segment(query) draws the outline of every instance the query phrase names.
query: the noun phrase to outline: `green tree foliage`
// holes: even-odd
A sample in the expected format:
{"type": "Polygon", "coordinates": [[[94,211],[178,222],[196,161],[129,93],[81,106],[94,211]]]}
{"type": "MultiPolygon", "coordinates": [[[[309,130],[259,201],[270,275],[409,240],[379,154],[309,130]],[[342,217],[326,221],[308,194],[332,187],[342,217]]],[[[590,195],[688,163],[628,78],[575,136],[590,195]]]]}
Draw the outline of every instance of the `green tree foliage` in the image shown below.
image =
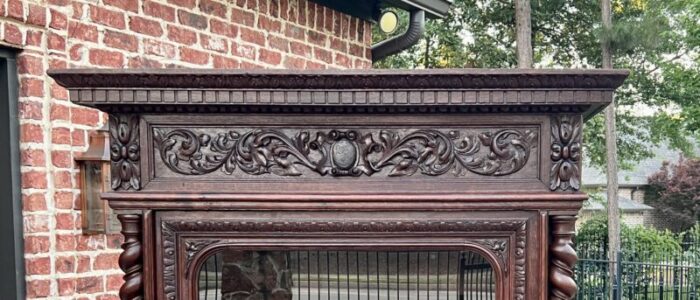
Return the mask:
{"type": "MultiPolygon", "coordinates": [[[[629,259],[642,258],[652,261],[666,259],[673,255],[682,255],[682,249],[679,237],[669,231],[662,231],[651,228],[641,227],[643,226],[630,227],[622,223],[621,226],[621,243],[624,256],[629,259]]],[[[576,243],[577,248],[583,255],[599,253],[605,254],[607,249],[603,246],[607,241],[607,219],[604,215],[600,215],[593,218],[582,224],[576,235],[576,243]]]]}
{"type": "Polygon", "coordinates": [[[650,204],[660,210],[667,216],[675,221],[673,223],[676,227],[671,229],[678,230],[684,230],[689,228],[700,221],[700,159],[681,159],[674,165],[665,162],[660,171],[649,177],[648,197],[651,199],[650,204]]]}
{"type": "MultiPolygon", "coordinates": [[[[614,28],[608,32],[601,31],[599,1],[532,0],[532,21],[534,62],[536,67],[575,68],[597,68],[601,65],[600,44],[601,39],[610,39],[614,52],[614,64],[616,68],[625,68],[631,71],[630,77],[616,95],[619,157],[622,168],[628,168],[634,162],[651,155],[656,145],[663,141],[691,156],[693,145],[700,135],[700,39],[700,0],[613,0],[614,28]]],[[[487,0],[455,0],[450,14],[444,20],[428,20],[425,37],[418,44],[400,54],[374,64],[378,68],[442,68],[451,67],[498,68],[512,68],[516,66],[515,25],[513,1],[487,0]]],[[[585,135],[588,146],[586,153],[595,166],[604,166],[605,154],[602,115],[587,121],[585,135]]],[[[375,29],[375,43],[388,37],[375,29]]]]}

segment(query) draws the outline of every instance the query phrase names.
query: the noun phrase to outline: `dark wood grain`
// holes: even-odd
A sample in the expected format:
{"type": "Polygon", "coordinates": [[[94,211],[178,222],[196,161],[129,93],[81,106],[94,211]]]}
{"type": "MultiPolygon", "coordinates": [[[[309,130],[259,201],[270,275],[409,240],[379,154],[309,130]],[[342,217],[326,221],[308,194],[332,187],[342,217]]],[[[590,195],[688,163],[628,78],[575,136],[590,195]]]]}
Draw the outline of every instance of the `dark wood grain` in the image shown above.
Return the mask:
{"type": "Polygon", "coordinates": [[[443,250],[475,251],[485,257],[495,271],[497,299],[572,299],[577,291],[572,271],[577,258],[572,243],[576,213],[588,196],[580,191],[582,128],[584,120],[606,106],[628,73],[620,70],[365,70],[360,71],[214,70],[108,70],[78,69],[49,71],[59,84],[69,89],[71,102],[100,109],[110,114],[112,190],[101,195],[115,210],[142,210],[142,214],[120,214],[125,240],[119,264],[125,273],[120,299],[197,299],[196,271],[210,255],[224,249],[249,250],[368,250],[372,251],[443,250]]]}
{"type": "Polygon", "coordinates": [[[577,286],[574,277],[574,269],[577,259],[577,255],[573,246],[573,239],[575,232],[575,223],[576,217],[572,216],[555,216],[551,218],[552,235],[552,239],[550,247],[550,259],[549,280],[551,287],[550,299],[559,299],[566,300],[575,298],[577,290],[577,286]]]}
{"type": "Polygon", "coordinates": [[[119,291],[119,295],[122,300],[134,300],[143,299],[143,258],[142,235],[142,220],[140,215],[132,214],[121,214],[117,216],[123,226],[121,232],[125,239],[122,247],[124,250],[119,258],[119,265],[124,273],[124,283],[119,291]]]}

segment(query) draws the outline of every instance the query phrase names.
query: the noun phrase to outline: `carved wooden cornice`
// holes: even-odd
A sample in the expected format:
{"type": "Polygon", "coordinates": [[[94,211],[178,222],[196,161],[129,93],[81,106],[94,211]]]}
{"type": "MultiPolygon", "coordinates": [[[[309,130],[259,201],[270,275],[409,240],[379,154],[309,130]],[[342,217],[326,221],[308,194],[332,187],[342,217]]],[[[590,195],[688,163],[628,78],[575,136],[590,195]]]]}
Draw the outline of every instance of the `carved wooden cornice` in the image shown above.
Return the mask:
{"type": "MultiPolygon", "coordinates": [[[[69,88],[71,101],[83,105],[96,107],[112,112],[120,110],[120,106],[139,107],[150,106],[153,112],[172,112],[173,108],[186,105],[212,107],[215,112],[222,112],[222,106],[294,106],[298,107],[321,106],[411,107],[420,106],[468,106],[487,107],[523,105],[541,107],[535,111],[545,111],[542,107],[566,107],[570,110],[583,110],[592,112],[611,102],[613,90],[621,85],[628,73],[620,70],[498,70],[468,69],[414,70],[310,71],[269,70],[248,71],[230,70],[115,70],[69,69],[49,71],[50,75],[62,86],[69,88]]],[[[486,107],[483,112],[492,112],[486,107]]]]}
{"type": "Polygon", "coordinates": [[[442,89],[608,89],[612,90],[620,86],[629,72],[623,70],[529,69],[440,69],[418,70],[331,70],[315,71],[293,70],[216,70],[194,69],[63,69],[48,72],[59,84],[71,88],[90,88],[109,87],[120,88],[137,87],[148,88],[152,87],[169,88],[195,87],[205,89],[324,89],[442,89]]]}

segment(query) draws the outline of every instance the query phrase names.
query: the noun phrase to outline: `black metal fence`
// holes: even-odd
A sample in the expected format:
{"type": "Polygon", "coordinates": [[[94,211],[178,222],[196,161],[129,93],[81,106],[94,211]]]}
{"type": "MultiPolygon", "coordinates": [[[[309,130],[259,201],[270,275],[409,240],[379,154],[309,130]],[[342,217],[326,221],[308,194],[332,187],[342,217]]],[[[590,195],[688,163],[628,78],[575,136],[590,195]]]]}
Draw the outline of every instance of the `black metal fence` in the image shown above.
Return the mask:
{"type": "Polygon", "coordinates": [[[660,252],[630,251],[636,247],[626,247],[623,242],[622,249],[613,259],[609,259],[606,250],[607,246],[603,240],[596,243],[583,243],[577,246],[580,258],[575,271],[575,277],[579,287],[578,294],[578,299],[594,300],[605,299],[653,299],[694,300],[700,298],[700,241],[686,240],[681,243],[681,249],[674,251],[660,252]],[[610,269],[614,264],[616,271],[611,279],[610,269]]]}
{"type": "Polygon", "coordinates": [[[610,289],[613,289],[613,299],[670,299],[677,300],[682,299],[695,300],[700,296],[700,266],[688,264],[677,259],[671,261],[647,262],[626,261],[623,254],[619,254],[615,260],[588,259],[580,259],[575,274],[577,283],[579,286],[578,299],[610,299],[610,289]],[[616,271],[611,281],[609,269],[612,265],[616,265],[616,271]]]}
{"type": "MultiPolygon", "coordinates": [[[[360,251],[286,251],[275,253],[283,256],[283,267],[286,295],[283,299],[294,300],[391,300],[395,299],[418,300],[495,300],[495,282],[493,271],[489,263],[477,253],[456,251],[420,251],[404,252],[360,251]]],[[[226,252],[220,252],[208,258],[201,268],[199,274],[199,300],[238,299],[281,299],[273,296],[266,297],[267,292],[262,292],[262,297],[248,295],[242,298],[239,292],[236,297],[231,298],[231,281],[244,281],[239,271],[231,272],[237,267],[227,262],[226,252]]],[[[243,268],[249,268],[251,263],[243,263],[243,268]]]]}

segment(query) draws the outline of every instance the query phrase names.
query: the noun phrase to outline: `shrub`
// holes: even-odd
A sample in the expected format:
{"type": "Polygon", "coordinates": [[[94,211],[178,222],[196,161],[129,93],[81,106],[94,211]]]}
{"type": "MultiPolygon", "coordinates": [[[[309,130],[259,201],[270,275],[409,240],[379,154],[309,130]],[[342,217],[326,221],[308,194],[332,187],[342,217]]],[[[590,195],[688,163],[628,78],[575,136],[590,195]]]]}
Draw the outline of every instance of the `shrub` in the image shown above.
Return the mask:
{"type": "MultiPolygon", "coordinates": [[[[670,258],[674,255],[679,255],[682,251],[681,244],[678,236],[667,230],[663,231],[650,228],[640,227],[629,227],[621,223],[621,245],[622,252],[626,259],[632,260],[658,261],[670,258]]],[[[597,216],[582,224],[576,236],[576,246],[582,258],[602,258],[607,256],[607,249],[608,233],[607,218],[603,215],[597,216]]]]}

